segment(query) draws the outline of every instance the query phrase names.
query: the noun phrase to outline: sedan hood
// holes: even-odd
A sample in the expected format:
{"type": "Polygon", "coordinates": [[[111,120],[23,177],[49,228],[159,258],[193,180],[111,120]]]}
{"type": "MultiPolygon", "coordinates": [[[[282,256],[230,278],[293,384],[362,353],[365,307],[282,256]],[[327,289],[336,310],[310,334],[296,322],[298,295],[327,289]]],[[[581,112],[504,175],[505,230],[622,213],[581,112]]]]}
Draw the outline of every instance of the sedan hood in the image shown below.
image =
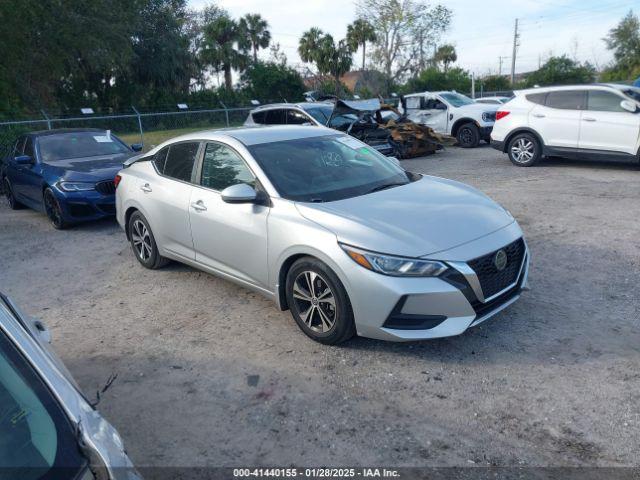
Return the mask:
{"type": "Polygon", "coordinates": [[[120,154],[77,158],[46,163],[48,169],[64,179],[74,181],[96,181],[113,178],[117,172],[123,168],[123,163],[131,157],[138,155],[134,152],[120,154]]]}
{"type": "Polygon", "coordinates": [[[484,194],[465,184],[440,178],[427,176],[409,184],[357,197],[326,203],[297,203],[297,208],[303,216],[335,233],[339,241],[350,245],[377,252],[413,257],[429,256],[461,245],[480,238],[514,223],[513,217],[503,208],[484,194]]]}

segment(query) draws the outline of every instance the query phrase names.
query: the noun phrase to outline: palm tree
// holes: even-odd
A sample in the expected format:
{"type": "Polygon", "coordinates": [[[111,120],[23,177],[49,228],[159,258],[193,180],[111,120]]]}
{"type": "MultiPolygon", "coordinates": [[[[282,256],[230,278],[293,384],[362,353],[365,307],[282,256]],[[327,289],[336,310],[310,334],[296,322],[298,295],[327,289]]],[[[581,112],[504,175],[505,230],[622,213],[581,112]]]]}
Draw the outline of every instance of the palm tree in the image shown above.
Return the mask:
{"type": "Polygon", "coordinates": [[[457,54],[453,45],[449,44],[445,44],[438,48],[434,55],[434,61],[438,63],[442,63],[444,68],[445,74],[448,70],[448,65],[457,61],[457,54]]]}
{"type": "Polygon", "coordinates": [[[240,28],[244,31],[247,36],[252,48],[254,65],[258,61],[257,56],[257,51],[261,48],[268,48],[271,38],[268,22],[262,18],[260,14],[247,14],[242,18],[240,20],[240,28]]]}
{"type": "Polygon", "coordinates": [[[355,51],[362,45],[362,70],[365,71],[366,45],[367,42],[372,42],[376,41],[376,33],[374,27],[367,21],[363,19],[358,19],[348,26],[346,39],[351,49],[355,51]]]}
{"type": "Polygon", "coordinates": [[[334,79],[336,91],[335,92],[338,96],[340,88],[340,77],[349,71],[353,62],[353,51],[346,40],[341,40],[336,44],[331,35],[327,34],[320,41],[318,48],[318,53],[316,59],[316,63],[319,71],[324,74],[331,75],[334,79]]]}
{"type": "Polygon", "coordinates": [[[220,15],[209,23],[204,26],[204,36],[201,57],[203,63],[211,66],[217,71],[224,71],[225,86],[228,91],[232,90],[232,77],[231,73],[233,69],[240,70],[245,69],[248,63],[248,56],[246,52],[249,46],[238,23],[229,17],[227,13],[220,15]]]}
{"type": "Polygon", "coordinates": [[[302,61],[308,63],[315,63],[320,42],[324,35],[324,32],[318,28],[314,27],[302,34],[302,36],[299,41],[298,52],[302,61]]]}

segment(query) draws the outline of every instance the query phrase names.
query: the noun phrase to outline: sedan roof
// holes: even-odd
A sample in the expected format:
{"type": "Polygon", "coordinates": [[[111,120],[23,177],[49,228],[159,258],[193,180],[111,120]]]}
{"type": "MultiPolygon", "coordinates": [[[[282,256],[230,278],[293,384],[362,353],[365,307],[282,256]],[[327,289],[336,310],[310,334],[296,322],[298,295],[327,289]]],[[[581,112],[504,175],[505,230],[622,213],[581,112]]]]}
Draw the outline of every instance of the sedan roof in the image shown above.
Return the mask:
{"type": "Polygon", "coordinates": [[[215,130],[210,130],[195,132],[172,139],[169,143],[173,143],[177,141],[200,140],[218,140],[222,137],[227,137],[232,138],[246,145],[252,145],[282,141],[342,134],[341,132],[320,126],[313,127],[307,126],[283,125],[263,125],[257,126],[231,128],[215,130]]]}

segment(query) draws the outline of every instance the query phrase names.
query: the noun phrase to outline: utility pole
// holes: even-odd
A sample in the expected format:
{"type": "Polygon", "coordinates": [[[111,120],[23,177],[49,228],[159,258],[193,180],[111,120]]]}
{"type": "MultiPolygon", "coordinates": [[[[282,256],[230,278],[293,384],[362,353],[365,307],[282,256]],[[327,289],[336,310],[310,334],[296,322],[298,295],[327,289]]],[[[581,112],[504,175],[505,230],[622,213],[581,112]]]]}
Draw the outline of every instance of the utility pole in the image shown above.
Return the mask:
{"type": "Polygon", "coordinates": [[[507,56],[499,56],[499,67],[498,76],[502,76],[502,71],[503,61],[508,58],[510,58],[507,56]]]}
{"type": "Polygon", "coordinates": [[[515,83],[515,72],[516,56],[518,44],[519,35],[518,30],[518,20],[516,17],[515,22],[514,34],[513,47],[512,57],[511,78],[511,85],[513,86],[515,83]]]}

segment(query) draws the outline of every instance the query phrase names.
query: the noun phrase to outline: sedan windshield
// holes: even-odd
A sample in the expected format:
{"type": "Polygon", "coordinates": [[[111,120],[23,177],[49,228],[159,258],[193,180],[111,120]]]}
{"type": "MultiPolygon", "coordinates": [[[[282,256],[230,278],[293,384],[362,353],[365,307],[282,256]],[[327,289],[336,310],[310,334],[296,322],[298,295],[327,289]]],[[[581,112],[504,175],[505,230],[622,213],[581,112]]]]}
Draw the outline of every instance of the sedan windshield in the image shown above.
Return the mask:
{"type": "Polygon", "coordinates": [[[42,136],[38,140],[39,149],[41,157],[44,162],[52,162],[60,160],[118,154],[130,152],[129,148],[119,139],[109,132],[80,132],[55,134],[42,136]]]}
{"type": "Polygon", "coordinates": [[[392,161],[361,142],[349,136],[344,135],[306,138],[254,145],[249,148],[264,172],[283,198],[305,202],[325,202],[358,196],[410,182],[407,173],[392,161]]]}
{"type": "Polygon", "coordinates": [[[440,94],[441,97],[455,107],[460,107],[465,105],[469,105],[474,103],[474,101],[468,97],[455,92],[449,92],[440,94]]]}

